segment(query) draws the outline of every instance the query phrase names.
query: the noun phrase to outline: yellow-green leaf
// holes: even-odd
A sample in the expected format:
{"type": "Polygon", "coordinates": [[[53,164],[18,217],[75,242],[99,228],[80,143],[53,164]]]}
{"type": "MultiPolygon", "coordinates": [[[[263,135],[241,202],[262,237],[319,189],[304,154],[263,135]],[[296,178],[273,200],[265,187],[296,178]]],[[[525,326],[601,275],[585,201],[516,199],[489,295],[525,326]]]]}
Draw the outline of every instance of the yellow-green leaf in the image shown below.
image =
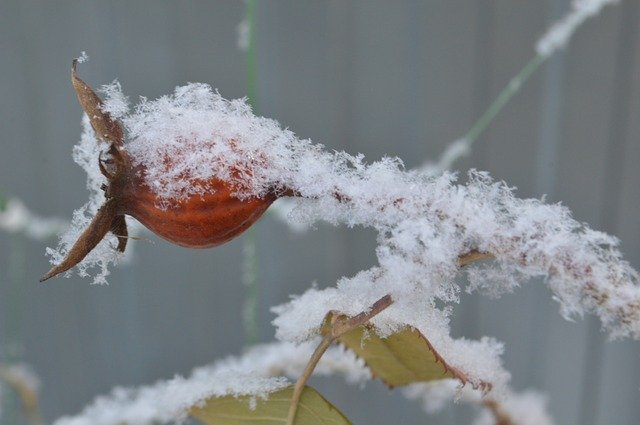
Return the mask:
{"type": "MultiPolygon", "coordinates": [[[[346,333],[338,338],[339,342],[352,351],[359,357],[364,360],[374,376],[380,379],[386,384],[391,387],[407,385],[412,383],[451,378],[458,379],[466,383],[467,379],[465,375],[455,368],[447,364],[445,360],[438,354],[426,338],[415,328],[408,326],[397,332],[384,338],[380,337],[371,325],[366,324],[358,327],[346,333]]],[[[322,332],[328,332],[330,324],[337,318],[343,316],[338,313],[332,312],[326,316],[322,332]]]]}
{"type": "MultiPolygon", "coordinates": [[[[208,399],[203,407],[192,408],[190,415],[207,425],[248,425],[252,424],[269,425],[276,425],[285,424],[293,391],[293,385],[282,390],[270,394],[266,400],[248,396],[236,397],[230,396],[208,399]],[[256,402],[253,405],[252,399],[256,402]]],[[[325,399],[314,389],[308,386],[303,391],[296,417],[295,425],[347,425],[351,423],[341,412],[325,399]]]]}

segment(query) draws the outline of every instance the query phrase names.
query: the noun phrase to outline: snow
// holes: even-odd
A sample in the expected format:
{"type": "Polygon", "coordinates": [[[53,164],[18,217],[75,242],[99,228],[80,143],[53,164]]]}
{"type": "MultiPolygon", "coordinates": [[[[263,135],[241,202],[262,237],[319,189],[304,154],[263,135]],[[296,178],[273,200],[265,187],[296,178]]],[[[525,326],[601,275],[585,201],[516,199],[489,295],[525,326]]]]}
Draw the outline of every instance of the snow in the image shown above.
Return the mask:
{"type": "Polygon", "coordinates": [[[120,83],[115,79],[112,83],[101,86],[100,92],[104,94],[105,98],[101,109],[105,112],[109,113],[113,119],[120,119],[128,113],[130,108],[128,98],[123,94],[120,83]]]}
{"type": "Polygon", "coordinates": [[[619,0],[573,0],[570,12],[566,14],[563,18],[554,23],[539,39],[536,44],[536,51],[538,55],[545,56],[549,56],[558,50],[564,48],[577,29],[588,19],[595,16],[600,13],[601,9],[608,5],[614,4],[619,2],[619,0]]]}
{"type": "Polygon", "coordinates": [[[436,162],[428,161],[423,164],[418,170],[430,176],[436,176],[451,170],[452,167],[458,160],[471,154],[471,147],[473,143],[470,139],[460,138],[449,143],[436,162]]]}
{"type": "Polygon", "coordinates": [[[77,58],[76,59],[78,63],[84,63],[88,61],[89,61],[89,57],[86,53],[85,51],[81,51],[81,53],[79,57],[77,58]]]}
{"type": "Polygon", "coordinates": [[[469,386],[461,386],[458,380],[446,379],[424,383],[413,384],[403,388],[402,392],[407,398],[420,401],[425,412],[432,413],[440,411],[453,401],[468,404],[482,408],[472,425],[497,425],[495,415],[485,406],[489,403],[495,403],[498,407],[500,413],[508,417],[511,425],[552,425],[553,421],[548,413],[546,397],[537,392],[529,390],[519,393],[509,389],[497,399],[493,393],[493,398],[485,397],[482,392],[469,386]]]}
{"type": "Polygon", "coordinates": [[[452,379],[443,379],[441,380],[412,384],[403,388],[402,392],[408,399],[417,400],[421,403],[422,407],[426,413],[432,414],[442,410],[452,401],[459,402],[463,402],[475,405],[480,404],[483,398],[483,392],[468,385],[462,386],[458,380],[452,379]]]}
{"type": "Polygon", "coordinates": [[[102,425],[127,423],[131,425],[148,424],[159,422],[168,423],[185,419],[190,408],[198,405],[210,397],[220,397],[230,395],[237,396],[250,395],[266,399],[267,394],[285,387],[286,381],[279,378],[261,378],[233,371],[197,369],[188,380],[178,376],[166,382],[160,382],[155,385],[137,389],[115,388],[109,396],[99,397],[79,415],[75,417],[63,417],[54,422],[55,425],[102,425]]]}
{"type": "MultiPolygon", "coordinates": [[[[514,394],[500,403],[500,413],[508,417],[513,425],[553,425],[553,420],[547,410],[547,398],[543,395],[534,391],[526,391],[519,394],[514,394]]],[[[489,411],[485,409],[480,414],[477,419],[473,422],[473,425],[500,425],[496,420],[495,415],[489,411]]]]}

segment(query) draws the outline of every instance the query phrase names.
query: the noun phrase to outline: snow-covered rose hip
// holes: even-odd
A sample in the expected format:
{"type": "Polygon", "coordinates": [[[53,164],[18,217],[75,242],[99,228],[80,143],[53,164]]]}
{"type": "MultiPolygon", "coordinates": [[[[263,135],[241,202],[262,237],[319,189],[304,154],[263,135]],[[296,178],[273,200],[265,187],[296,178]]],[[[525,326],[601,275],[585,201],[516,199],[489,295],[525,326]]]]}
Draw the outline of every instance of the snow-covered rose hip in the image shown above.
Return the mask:
{"type": "MultiPolygon", "coordinates": [[[[124,253],[128,238],[127,227],[124,216],[131,215],[156,234],[169,241],[185,247],[204,248],[216,246],[231,240],[252,225],[278,197],[288,192],[281,190],[270,190],[258,196],[238,196],[244,185],[242,177],[252,173],[250,166],[260,163],[260,158],[249,161],[239,161],[238,166],[231,168],[228,179],[213,177],[199,179],[186,171],[172,175],[179,161],[192,152],[184,151],[197,148],[186,143],[171,154],[162,153],[160,172],[165,171],[165,178],[180,180],[176,185],[186,183],[198,189],[186,192],[185,196],[173,198],[159,195],[150,185],[147,167],[134,161],[124,145],[124,133],[122,125],[105,110],[103,103],[91,87],[77,76],[77,60],[72,65],[72,82],[80,103],[88,117],[96,136],[107,147],[96,165],[107,181],[101,188],[105,195],[105,200],[88,227],[84,230],[62,260],[42,277],[43,281],[68,270],[84,259],[110,231],[118,238],[117,250],[124,253]]],[[[229,149],[234,150],[233,141],[227,141],[229,149]]],[[[201,147],[208,147],[206,142],[201,147]]]]}

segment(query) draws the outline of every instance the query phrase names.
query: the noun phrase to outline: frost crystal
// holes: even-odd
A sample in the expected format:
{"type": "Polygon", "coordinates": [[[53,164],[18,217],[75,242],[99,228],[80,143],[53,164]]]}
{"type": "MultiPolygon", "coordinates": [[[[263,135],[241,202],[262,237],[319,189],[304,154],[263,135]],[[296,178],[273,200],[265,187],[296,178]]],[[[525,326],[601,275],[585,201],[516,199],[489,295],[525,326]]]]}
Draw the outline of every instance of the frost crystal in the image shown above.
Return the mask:
{"type": "Polygon", "coordinates": [[[79,57],[77,58],[76,59],[78,63],[83,63],[89,61],[89,56],[87,55],[85,51],[81,51],[81,53],[79,57]]]}
{"type": "Polygon", "coordinates": [[[105,101],[102,106],[102,110],[110,114],[113,119],[119,119],[124,116],[129,112],[129,102],[127,97],[122,92],[120,83],[115,79],[112,83],[102,86],[100,91],[105,95],[105,101]]]}

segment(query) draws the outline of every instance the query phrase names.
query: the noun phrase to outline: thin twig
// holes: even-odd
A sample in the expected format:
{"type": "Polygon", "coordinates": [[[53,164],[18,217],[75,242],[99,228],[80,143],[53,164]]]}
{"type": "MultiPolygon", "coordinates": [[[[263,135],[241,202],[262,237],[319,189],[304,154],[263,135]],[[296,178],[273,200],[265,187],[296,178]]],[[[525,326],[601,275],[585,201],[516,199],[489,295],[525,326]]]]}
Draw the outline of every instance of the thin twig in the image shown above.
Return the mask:
{"type": "Polygon", "coordinates": [[[293,425],[302,393],[306,383],[312,374],[315,368],[325,352],[331,346],[335,339],[332,335],[328,334],[323,337],[323,338],[311,356],[303,372],[295,384],[290,406],[287,419],[287,425],[293,425]]]}
{"type": "Polygon", "coordinates": [[[303,372],[295,384],[287,419],[287,425],[294,425],[297,410],[303,390],[308,380],[311,376],[315,368],[325,352],[333,343],[338,338],[348,332],[366,323],[393,303],[391,296],[387,294],[374,303],[369,310],[350,318],[343,316],[339,316],[335,317],[331,324],[330,330],[323,337],[310,358],[303,372]]]}
{"type": "MultiPolygon", "coordinates": [[[[243,308],[243,323],[245,330],[245,345],[250,346],[258,342],[259,336],[260,283],[258,278],[259,262],[257,243],[257,230],[258,222],[246,231],[243,246],[243,271],[242,280],[247,292],[243,308]]],[[[255,32],[256,8],[256,0],[246,0],[245,17],[248,33],[248,43],[246,53],[246,88],[247,98],[254,114],[258,114],[257,83],[256,44],[255,32]]]]}
{"type": "Polygon", "coordinates": [[[464,137],[464,139],[468,140],[469,144],[473,144],[478,138],[488,127],[503,108],[520,89],[525,82],[532,76],[539,67],[547,58],[546,56],[536,55],[515,75],[503,89],[485,112],[474,124],[464,137]]]}

